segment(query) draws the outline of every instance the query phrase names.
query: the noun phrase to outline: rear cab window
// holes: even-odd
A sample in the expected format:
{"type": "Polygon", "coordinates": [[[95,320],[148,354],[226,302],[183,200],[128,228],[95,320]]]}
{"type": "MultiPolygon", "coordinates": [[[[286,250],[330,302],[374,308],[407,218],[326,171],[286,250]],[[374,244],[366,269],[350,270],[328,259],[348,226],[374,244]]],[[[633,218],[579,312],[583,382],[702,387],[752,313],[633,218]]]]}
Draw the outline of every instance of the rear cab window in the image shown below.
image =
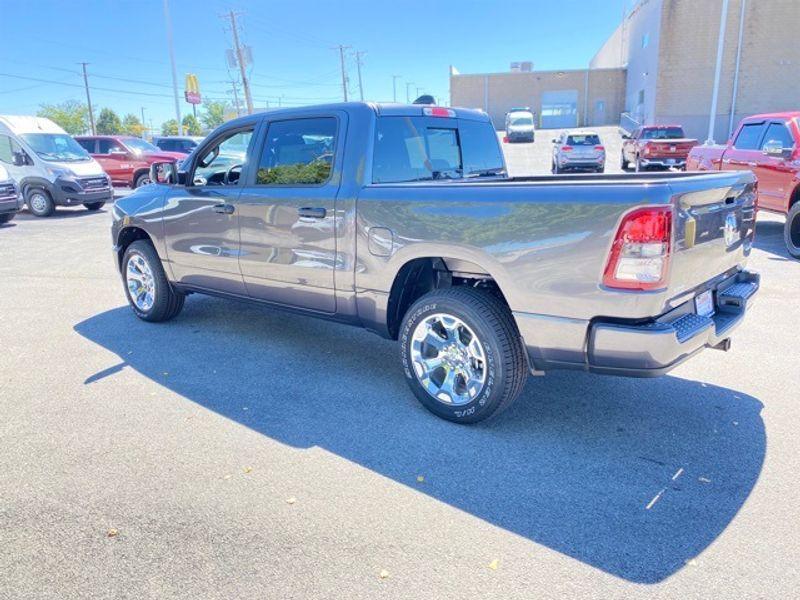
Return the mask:
{"type": "Polygon", "coordinates": [[[494,128],[488,121],[420,116],[384,116],[377,119],[373,162],[373,183],[395,183],[419,181],[454,180],[505,174],[504,163],[494,128]]]}
{"type": "Polygon", "coordinates": [[[656,128],[646,128],[642,130],[641,139],[651,139],[655,140],[664,139],[680,139],[685,137],[684,132],[681,127],[660,127],[656,128]]]}

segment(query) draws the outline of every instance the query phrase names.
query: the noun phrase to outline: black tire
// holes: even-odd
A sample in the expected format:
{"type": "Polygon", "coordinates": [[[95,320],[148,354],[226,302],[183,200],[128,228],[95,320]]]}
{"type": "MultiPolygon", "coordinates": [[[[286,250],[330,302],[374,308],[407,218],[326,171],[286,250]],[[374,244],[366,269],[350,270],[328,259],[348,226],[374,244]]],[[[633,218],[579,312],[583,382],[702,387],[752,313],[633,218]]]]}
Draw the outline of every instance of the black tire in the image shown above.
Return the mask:
{"type": "Polygon", "coordinates": [[[122,278],[126,296],[133,311],[140,319],[151,322],[160,322],[170,320],[179,314],[183,307],[185,299],[185,295],[175,290],[170,283],[155,249],[149,240],[138,240],[129,245],[124,254],[122,262],[122,278]],[[133,301],[131,291],[128,286],[127,277],[128,264],[135,257],[142,257],[152,273],[153,295],[153,301],[151,306],[147,308],[140,307],[133,301]]]}
{"type": "Polygon", "coordinates": [[[787,249],[789,253],[793,258],[800,259],[800,201],[797,201],[791,208],[787,216],[784,228],[784,238],[787,249]]]}
{"type": "Polygon", "coordinates": [[[635,158],[634,167],[634,171],[637,173],[641,171],[642,167],[638,153],[635,158]]]}
{"type": "Polygon", "coordinates": [[[625,158],[624,151],[622,151],[621,154],[621,169],[626,172],[629,168],[629,163],[625,158]]]}
{"type": "Polygon", "coordinates": [[[45,189],[38,187],[30,187],[25,190],[24,196],[27,207],[31,214],[38,217],[47,217],[52,215],[55,210],[55,205],[50,195],[45,189]]]}
{"type": "Polygon", "coordinates": [[[136,189],[145,185],[151,183],[149,172],[144,172],[139,174],[134,178],[133,188],[136,189]]]}
{"type": "Polygon", "coordinates": [[[103,207],[105,205],[105,201],[99,201],[101,202],[96,202],[84,203],[84,206],[87,210],[92,211],[96,211],[103,207]]]}
{"type": "Polygon", "coordinates": [[[7,223],[10,221],[15,217],[16,213],[3,213],[5,214],[0,214],[0,225],[7,223]]]}
{"type": "Polygon", "coordinates": [[[604,166],[602,167],[598,167],[596,170],[597,173],[604,173],[604,166]]]}
{"type": "MultiPolygon", "coordinates": [[[[405,314],[400,331],[400,352],[405,377],[414,394],[427,409],[443,419],[465,424],[475,423],[497,415],[510,406],[521,392],[529,374],[526,352],[511,312],[503,302],[489,292],[467,287],[456,287],[429,292],[416,301],[405,314]],[[443,314],[458,318],[472,330],[482,345],[484,354],[485,381],[479,392],[469,401],[459,405],[450,404],[436,398],[423,387],[413,365],[412,350],[413,334],[418,325],[427,318],[436,314],[443,314]]],[[[450,370],[441,366],[443,377],[450,370]]]]}

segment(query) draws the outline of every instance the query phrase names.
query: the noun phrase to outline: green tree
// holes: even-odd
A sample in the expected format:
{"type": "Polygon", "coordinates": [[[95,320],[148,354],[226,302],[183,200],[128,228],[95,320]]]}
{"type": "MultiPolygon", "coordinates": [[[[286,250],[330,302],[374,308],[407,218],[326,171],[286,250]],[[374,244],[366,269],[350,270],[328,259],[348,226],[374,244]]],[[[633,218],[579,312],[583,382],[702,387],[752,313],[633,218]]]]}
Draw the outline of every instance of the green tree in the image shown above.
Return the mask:
{"type": "Polygon", "coordinates": [[[225,102],[217,101],[208,101],[203,104],[204,111],[199,118],[208,130],[214,129],[225,122],[225,114],[229,108],[225,102]]]}
{"type": "Polygon", "coordinates": [[[70,100],[57,104],[42,104],[36,116],[49,118],[56,123],[71,135],[79,135],[85,133],[89,128],[89,115],[87,106],[84,104],[75,100],[70,100]]]}
{"type": "Polygon", "coordinates": [[[179,135],[179,130],[178,123],[176,119],[170,119],[162,123],[161,132],[162,130],[162,135],[168,136],[173,135],[179,135]]]}
{"type": "Polygon", "coordinates": [[[186,135],[198,136],[202,134],[202,127],[199,120],[193,115],[189,114],[183,118],[182,122],[184,129],[186,135]]]}
{"type": "Polygon", "coordinates": [[[100,113],[96,123],[97,134],[110,135],[122,134],[123,130],[122,122],[119,116],[111,109],[107,108],[103,108],[100,113]]]}
{"type": "Polygon", "coordinates": [[[137,137],[141,137],[145,130],[144,126],[136,115],[130,113],[125,115],[122,121],[122,129],[123,133],[137,137]]]}

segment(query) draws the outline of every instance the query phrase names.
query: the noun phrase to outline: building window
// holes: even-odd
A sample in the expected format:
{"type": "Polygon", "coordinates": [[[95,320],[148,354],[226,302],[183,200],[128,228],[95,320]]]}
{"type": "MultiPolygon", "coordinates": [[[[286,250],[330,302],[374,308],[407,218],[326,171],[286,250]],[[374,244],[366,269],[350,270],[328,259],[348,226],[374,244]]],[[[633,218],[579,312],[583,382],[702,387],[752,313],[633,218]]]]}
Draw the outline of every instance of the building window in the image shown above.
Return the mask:
{"type": "Polygon", "coordinates": [[[642,49],[646,48],[648,46],[649,42],[649,33],[646,33],[642,35],[641,44],[642,49]]]}
{"type": "Polygon", "coordinates": [[[604,100],[597,100],[596,103],[595,108],[597,113],[601,113],[604,112],[605,108],[605,104],[604,100]]]}

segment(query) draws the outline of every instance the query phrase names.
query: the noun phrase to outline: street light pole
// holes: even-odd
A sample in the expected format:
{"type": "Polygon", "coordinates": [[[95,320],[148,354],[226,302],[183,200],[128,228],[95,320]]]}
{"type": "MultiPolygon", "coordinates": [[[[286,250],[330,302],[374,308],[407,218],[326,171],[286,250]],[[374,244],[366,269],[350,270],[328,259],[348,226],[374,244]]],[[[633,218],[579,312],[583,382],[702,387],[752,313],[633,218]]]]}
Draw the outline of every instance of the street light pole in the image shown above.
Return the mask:
{"type": "Polygon", "coordinates": [[[719,87],[723,54],[729,0],[723,0],[720,20],[715,71],[709,119],[708,135],[706,140],[706,144],[713,144],[719,87]]]}
{"type": "Polygon", "coordinates": [[[183,135],[183,129],[178,91],[177,74],[174,51],[172,28],[169,7],[169,0],[164,0],[163,5],[167,35],[168,49],[170,58],[172,78],[174,99],[179,134],[183,135]]]}
{"type": "Polygon", "coordinates": [[[397,103],[396,88],[396,80],[402,76],[396,75],[392,75],[393,87],[393,102],[397,103]]]}
{"type": "Polygon", "coordinates": [[[96,129],[95,124],[88,83],[88,79],[87,72],[86,68],[88,63],[83,62],[79,64],[83,65],[82,66],[83,76],[85,87],[91,130],[92,135],[96,135],[96,129]]]}
{"type": "Polygon", "coordinates": [[[406,82],[406,103],[410,103],[410,91],[409,93],[410,86],[414,85],[414,83],[412,82],[406,82]]]}
{"type": "Polygon", "coordinates": [[[146,138],[146,134],[147,128],[145,118],[145,107],[141,107],[142,134],[142,138],[144,139],[146,138]]]}

